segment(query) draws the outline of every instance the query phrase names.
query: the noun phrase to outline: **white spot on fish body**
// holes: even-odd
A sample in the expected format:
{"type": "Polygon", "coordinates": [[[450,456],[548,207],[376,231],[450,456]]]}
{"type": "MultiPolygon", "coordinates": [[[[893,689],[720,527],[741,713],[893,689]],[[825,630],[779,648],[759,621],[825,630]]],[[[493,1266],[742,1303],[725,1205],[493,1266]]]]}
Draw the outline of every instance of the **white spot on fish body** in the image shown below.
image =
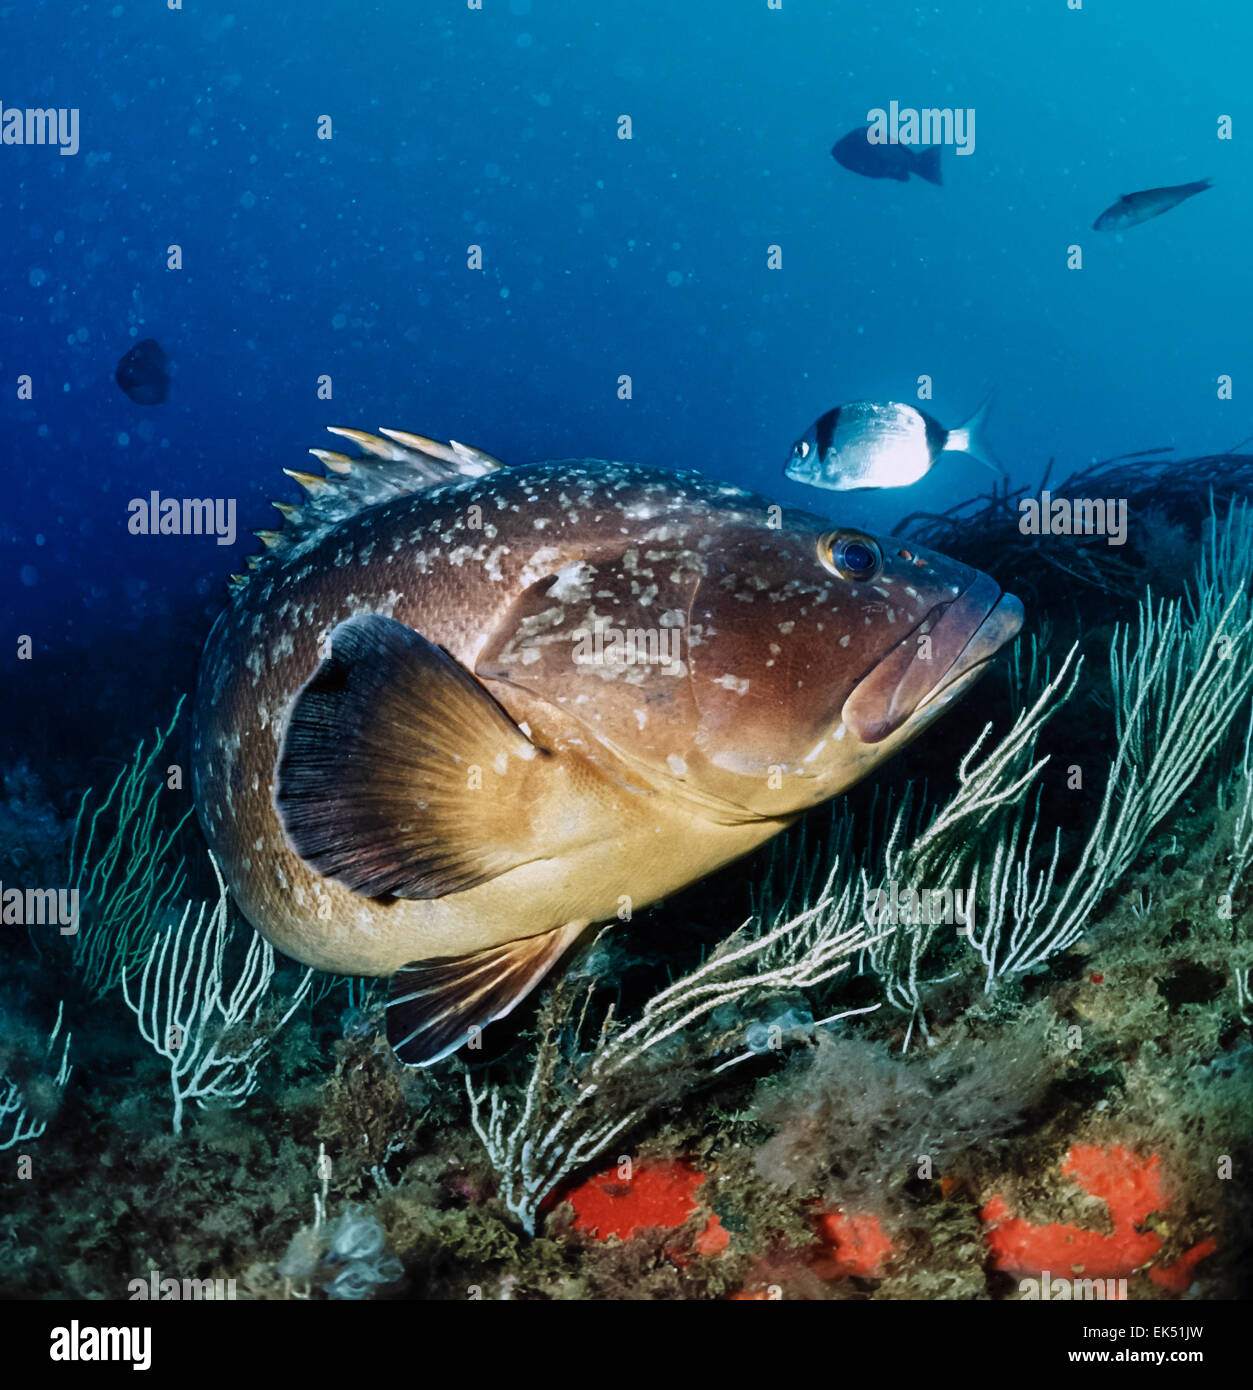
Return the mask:
{"type": "Polygon", "coordinates": [[[561,602],[579,602],[589,597],[590,585],[595,572],[586,561],[580,560],[563,566],[557,573],[556,577],[548,592],[548,596],[561,602]]]}
{"type": "Polygon", "coordinates": [[[561,552],[555,546],[541,546],[534,552],[518,577],[518,582],[521,587],[528,587],[549,572],[554,564],[560,559],[561,552]]]}
{"type": "Polygon", "coordinates": [[[501,558],[511,553],[508,546],[501,545],[494,548],[485,561],[485,568],[490,579],[494,582],[503,582],[503,573],[501,567],[501,558]]]}

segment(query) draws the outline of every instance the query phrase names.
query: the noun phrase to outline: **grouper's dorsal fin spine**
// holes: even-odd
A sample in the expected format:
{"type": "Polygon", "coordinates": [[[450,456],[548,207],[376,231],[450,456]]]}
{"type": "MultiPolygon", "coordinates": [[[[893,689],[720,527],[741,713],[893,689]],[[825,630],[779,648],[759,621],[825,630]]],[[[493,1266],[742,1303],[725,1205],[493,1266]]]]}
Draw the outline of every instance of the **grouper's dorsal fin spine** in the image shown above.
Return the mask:
{"type": "Polygon", "coordinates": [[[308,547],[343,519],[386,501],[459,480],[477,478],[504,466],[486,452],[452,441],[445,443],[404,431],[384,429],[377,435],[349,428],[330,427],[330,432],[355,444],[362,451],[358,457],[318,448],[308,450],[326,469],[325,475],[286,468],[282,471],[300,485],[306,495],[303,505],[273,502],[283,519],[283,528],[255,531],[265,548],[263,554],[247,559],[249,573],[230,576],[232,594],[245,588],[253,572],[264,569],[272,558],[283,560],[308,547]]]}

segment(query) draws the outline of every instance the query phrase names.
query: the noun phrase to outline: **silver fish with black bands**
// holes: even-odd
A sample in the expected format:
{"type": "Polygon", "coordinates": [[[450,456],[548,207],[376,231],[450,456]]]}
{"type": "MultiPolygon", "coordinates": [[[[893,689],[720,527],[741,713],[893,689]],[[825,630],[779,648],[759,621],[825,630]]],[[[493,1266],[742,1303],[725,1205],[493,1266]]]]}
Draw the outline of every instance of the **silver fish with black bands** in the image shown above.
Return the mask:
{"type": "Polygon", "coordinates": [[[930,415],[907,403],[859,401],[837,407],[823,414],[794,445],[785,472],[792,480],[834,491],[910,486],[924,476],[944,453],[965,453],[1004,477],[1005,473],[983,438],[983,428],[990,401],[989,397],[968,421],[950,431],[930,415]]]}

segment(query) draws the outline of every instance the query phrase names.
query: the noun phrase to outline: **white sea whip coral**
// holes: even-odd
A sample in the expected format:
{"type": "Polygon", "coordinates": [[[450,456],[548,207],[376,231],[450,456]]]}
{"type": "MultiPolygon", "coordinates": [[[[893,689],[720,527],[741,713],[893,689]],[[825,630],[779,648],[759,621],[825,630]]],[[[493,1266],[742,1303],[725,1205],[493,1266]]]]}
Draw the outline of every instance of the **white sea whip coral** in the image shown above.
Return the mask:
{"type": "Polygon", "coordinates": [[[472,1076],[465,1077],[473,1124],[503,1182],[502,1201],[532,1234],[543,1199],[567,1176],[594,1158],[666,1096],[665,1072],[691,1086],[713,1073],[718,1030],[709,1026],[714,1010],[756,996],[818,985],[848,967],[849,957],[869,942],[848,886],[839,889],[834,868],[827,889],[812,906],[766,925],[754,918],[719,945],[705,962],[652,997],[637,1020],[627,1025],[614,1024],[611,1008],[589,1052],[570,1060],[562,1043],[578,1040],[596,984],[594,979],[576,1006],[577,984],[567,977],[549,993],[541,1010],[540,1037],[529,1076],[521,1090],[489,1083],[477,1090],[472,1076]],[[671,1049],[677,1047],[686,1055],[677,1067],[671,1049]]]}
{"type": "MultiPolygon", "coordinates": [[[[0,1075],[0,1152],[9,1149],[20,1143],[39,1138],[46,1131],[47,1119],[33,1119],[28,1110],[28,1104],[18,1083],[0,1075]]],[[[51,1081],[58,1095],[63,1092],[73,1069],[68,1062],[71,1034],[67,1032],[62,1047],[60,1064],[51,1081]]],[[[45,1051],[48,1058],[52,1058],[61,1026],[64,1006],[62,1001],[58,1006],[57,1018],[48,1038],[45,1051]]]]}
{"type": "Polygon", "coordinates": [[[1054,890],[1060,842],[1056,837],[1048,867],[1032,874],[1031,860],[1036,824],[1034,818],[1020,850],[1021,817],[1014,822],[1011,841],[997,857],[990,874],[986,931],[974,942],[986,965],[988,989],[999,976],[1027,971],[1077,942],[1099,901],[1129,869],[1155,827],[1163,821],[1226,740],[1235,714],[1253,690],[1253,621],[1247,616],[1248,598],[1239,593],[1220,608],[1221,594],[1211,591],[1186,623],[1183,603],[1157,604],[1147,597],[1140,609],[1138,641],[1133,651],[1128,645],[1129,628],[1116,633],[1111,649],[1111,675],[1118,746],[1098,815],[1077,865],[1058,892],[1054,890]]]}
{"type": "Polygon", "coordinates": [[[162,826],[161,807],[164,785],[150,779],[181,715],[182,697],[166,730],[157,729],[151,749],[142,742],[97,806],[91,789],[84,793],[76,819],[70,857],[69,882],[87,904],[85,924],[75,941],[75,961],[85,986],[97,1000],[143,965],[158,921],[183,888],[186,878],[184,860],[173,850],[181,829],[193,812],[188,808],[173,827],[162,826]]]}
{"type": "Polygon", "coordinates": [[[259,1014],[274,974],[274,951],[270,944],[254,933],[235,983],[227,992],[224,977],[225,952],[231,929],[227,891],[215,858],[210,858],[220,891],[216,904],[201,902],[193,923],[191,916],[194,904],[189,901],[176,927],[155,937],[137,982],[137,998],[132,998],[132,980],[123,977],[123,996],[138,1020],[141,1036],[169,1063],[174,1133],[181,1133],[185,1103],[239,1107],[258,1087],[258,1072],[272,1040],[309,994],[314,972],[306,970],[287,1010],[277,1024],[263,1031],[259,1014]]]}
{"type": "Polygon", "coordinates": [[[1231,867],[1226,892],[1229,899],[1235,895],[1246,870],[1253,859],[1253,754],[1253,708],[1251,710],[1243,747],[1243,754],[1230,788],[1234,793],[1236,811],[1232,836],[1232,848],[1229,860],[1231,867]]]}
{"type": "MultiPolygon", "coordinates": [[[[1006,856],[1017,863],[1020,822],[1031,789],[1048,758],[1035,759],[1035,746],[1042,728],[1074,691],[1082,664],[1072,646],[1052,680],[1043,674],[1034,648],[1026,688],[1039,690],[1031,704],[1021,707],[1012,727],[998,743],[984,750],[992,725],[986,725],[958,766],[958,788],[949,801],[932,812],[911,840],[910,829],[917,825],[908,793],[890,821],[881,847],[872,843],[864,853],[859,873],[865,896],[894,882],[926,885],[929,889],[952,892],[965,889],[967,902],[976,901],[984,863],[990,856],[993,877],[1006,856]]],[[[939,925],[932,922],[914,922],[875,943],[867,952],[868,965],[881,977],[889,1001],[912,1016],[904,1045],[907,1050],[915,1021],[926,1036],[924,996],[931,981],[922,977],[923,962],[939,925]]],[[[990,928],[964,928],[962,936],[978,948],[990,928]]],[[[1030,846],[1023,853],[1029,863],[1030,846]]]]}

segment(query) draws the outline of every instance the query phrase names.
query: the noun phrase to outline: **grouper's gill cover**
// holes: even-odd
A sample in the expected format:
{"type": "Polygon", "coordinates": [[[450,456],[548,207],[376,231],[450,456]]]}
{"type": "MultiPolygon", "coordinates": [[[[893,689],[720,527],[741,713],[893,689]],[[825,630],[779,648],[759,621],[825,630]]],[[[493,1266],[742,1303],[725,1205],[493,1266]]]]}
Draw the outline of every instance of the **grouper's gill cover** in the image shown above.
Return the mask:
{"type": "Polygon", "coordinates": [[[392,977],[388,1033],[403,1060],[429,1064],[514,1007],[589,924],[663,898],[761,844],[809,807],[848,788],[915,736],[966,689],[1021,622],[1021,606],[984,575],[929,551],[855,533],[691,474],[583,459],[506,468],[479,451],[398,432],[342,432],[366,452],[363,458],[315,450],[329,474],[293,474],[311,498],[304,508],[284,508],[284,530],[261,533],[269,553],[251,563],[206,644],[196,705],[192,769],[199,818],[243,913],[280,950],[327,971],[392,977]]]}

